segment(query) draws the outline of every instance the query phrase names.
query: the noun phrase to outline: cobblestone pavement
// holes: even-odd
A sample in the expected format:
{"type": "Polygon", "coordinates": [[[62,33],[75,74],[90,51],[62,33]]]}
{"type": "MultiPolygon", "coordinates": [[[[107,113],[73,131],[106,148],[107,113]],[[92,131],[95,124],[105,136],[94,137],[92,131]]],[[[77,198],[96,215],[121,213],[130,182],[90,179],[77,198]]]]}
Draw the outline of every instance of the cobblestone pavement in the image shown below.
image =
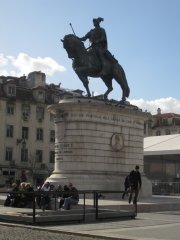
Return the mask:
{"type": "Polygon", "coordinates": [[[50,225],[38,226],[14,224],[12,223],[6,223],[0,222],[0,240],[94,240],[107,239],[140,240],[179,240],[180,230],[180,211],[167,211],[169,212],[147,213],[140,213],[135,220],[106,221],[83,224],[50,225]]]}
{"type": "Polygon", "coordinates": [[[29,228],[18,227],[14,225],[15,226],[12,226],[0,225],[0,240],[93,240],[104,239],[102,238],[88,237],[70,234],[60,233],[61,232],[55,233],[56,232],[43,231],[35,229],[29,228]]]}

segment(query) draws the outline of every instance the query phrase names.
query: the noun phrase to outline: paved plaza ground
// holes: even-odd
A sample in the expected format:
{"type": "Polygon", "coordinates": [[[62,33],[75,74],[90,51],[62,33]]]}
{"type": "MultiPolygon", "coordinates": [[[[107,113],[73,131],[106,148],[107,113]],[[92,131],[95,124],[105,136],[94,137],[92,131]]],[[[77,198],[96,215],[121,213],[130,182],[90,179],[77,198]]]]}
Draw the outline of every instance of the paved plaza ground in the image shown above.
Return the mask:
{"type": "MultiPolygon", "coordinates": [[[[180,197],[171,197],[161,196],[159,197],[153,197],[150,202],[151,202],[151,206],[158,203],[158,207],[159,206],[167,201],[171,207],[172,205],[172,210],[164,211],[159,208],[159,212],[140,212],[135,219],[118,220],[110,221],[105,220],[91,223],[71,223],[64,225],[56,223],[57,224],[51,225],[39,226],[16,224],[0,222],[0,240],[52,240],[62,240],[92,240],[105,239],[134,240],[180,240],[180,209],[174,209],[175,204],[180,203],[180,197]]],[[[111,207],[113,204],[117,204],[116,201],[110,201],[111,207]]],[[[1,204],[0,209],[2,213],[3,207],[1,204]]],[[[149,205],[148,200],[145,204],[149,205]]],[[[101,204],[105,203],[104,199],[101,204]]],[[[13,208],[10,209],[13,211],[13,208]]]]}
{"type": "Polygon", "coordinates": [[[180,240],[180,211],[174,211],[172,212],[146,213],[140,213],[135,220],[105,221],[96,223],[78,224],[59,225],[43,226],[24,226],[16,224],[8,224],[0,223],[0,240],[42,240],[61,240],[59,239],[68,240],[76,240],[105,239],[136,240],[180,240]]]}
{"type": "Polygon", "coordinates": [[[80,236],[80,235],[69,234],[65,233],[48,231],[44,231],[32,228],[19,227],[16,225],[12,225],[6,226],[8,225],[2,225],[2,223],[0,223],[0,240],[92,240],[92,239],[96,240],[96,238],[80,236]]]}

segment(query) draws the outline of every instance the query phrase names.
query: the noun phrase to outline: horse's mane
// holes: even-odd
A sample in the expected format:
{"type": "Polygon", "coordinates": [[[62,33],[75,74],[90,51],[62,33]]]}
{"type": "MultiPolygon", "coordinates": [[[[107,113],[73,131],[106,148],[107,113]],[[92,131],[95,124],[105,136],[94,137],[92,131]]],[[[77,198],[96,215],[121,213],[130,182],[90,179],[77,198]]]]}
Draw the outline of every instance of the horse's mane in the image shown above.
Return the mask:
{"type": "Polygon", "coordinates": [[[70,38],[76,38],[78,37],[73,34],[69,34],[64,36],[64,40],[70,38]]]}
{"type": "Polygon", "coordinates": [[[66,41],[70,42],[74,42],[73,41],[79,44],[79,47],[80,45],[82,49],[85,50],[86,50],[86,49],[83,42],[79,39],[80,38],[73,34],[67,34],[69,35],[65,35],[64,39],[65,43],[66,41]]]}

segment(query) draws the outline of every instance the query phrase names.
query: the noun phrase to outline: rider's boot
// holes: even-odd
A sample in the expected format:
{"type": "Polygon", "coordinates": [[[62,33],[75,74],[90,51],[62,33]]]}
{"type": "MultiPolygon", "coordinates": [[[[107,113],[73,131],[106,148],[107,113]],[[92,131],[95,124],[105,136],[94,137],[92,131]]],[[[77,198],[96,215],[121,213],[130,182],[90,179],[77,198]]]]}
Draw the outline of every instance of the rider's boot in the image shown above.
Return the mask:
{"type": "Polygon", "coordinates": [[[100,54],[101,65],[101,69],[100,76],[103,76],[108,74],[108,68],[109,70],[108,66],[109,64],[107,60],[105,60],[105,56],[102,54],[101,56],[100,54]]]}

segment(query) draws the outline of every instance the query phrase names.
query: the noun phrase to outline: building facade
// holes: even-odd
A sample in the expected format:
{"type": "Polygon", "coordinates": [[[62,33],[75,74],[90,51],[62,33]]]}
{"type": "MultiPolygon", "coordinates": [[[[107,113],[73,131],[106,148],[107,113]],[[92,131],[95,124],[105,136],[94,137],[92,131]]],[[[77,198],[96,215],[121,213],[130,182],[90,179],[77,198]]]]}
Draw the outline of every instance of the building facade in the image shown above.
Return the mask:
{"type": "Polygon", "coordinates": [[[151,116],[151,117],[146,123],[146,133],[148,133],[144,136],[159,136],[164,135],[179,134],[180,132],[180,116],[179,114],[171,113],[161,113],[161,109],[159,107],[157,110],[157,114],[151,116]]]}
{"type": "MultiPolygon", "coordinates": [[[[18,179],[22,181],[29,181],[34,184],[38,184],[48,177],[54,168],[54,154],[55,133],[53,116],[47,111],[47,106],[53,104],[58,103],[60,99],[66,92],[66,90],[61,89],[60,85],[50,84],[46,84],[46,77],[44,73],[40,72],[32,72],[27,76],[19,77],[8,77],[0,76],[0,146],[0,177],[1,185],[8,184],[18,179]]],[[[81,94],[83,93],[74,91],[67,94],[81,94]]]]}
{"type": "Polygon", "coordinates": [[[180,191],[179,185],[180,181],[180,140],[179,142],[180,134],[180,115],[173,113],[161,113],[161,109],[159,107],[157,110],[157,114],[153,115],[149,115],[149,118],[145,121],[144,132],[144,172],[148,178],[152,181],[153,185],[153,192],[156,193],[156,192],[161,193],[170,192],[179,193],[180,191]]]}
{"type": "Polygon", "coordinates": [[[170,182],[177,181],[178,178],[179,180],[180,174],[180,134],[170,134],[172,135],[152,136],[144,138],[144,171],[149,178],[153,181],[160,182],[170,182]]]}

